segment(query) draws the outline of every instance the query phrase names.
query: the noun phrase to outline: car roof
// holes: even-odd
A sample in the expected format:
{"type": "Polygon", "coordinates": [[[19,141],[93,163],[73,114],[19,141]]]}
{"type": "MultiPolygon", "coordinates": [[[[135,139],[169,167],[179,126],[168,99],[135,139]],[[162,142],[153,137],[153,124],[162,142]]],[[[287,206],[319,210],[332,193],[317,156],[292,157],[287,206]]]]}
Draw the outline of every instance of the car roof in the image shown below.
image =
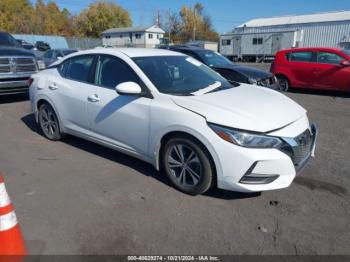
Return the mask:
{"type": "Polygon", "coordinates": [[[203,50],[207,51],[211,51],[212,50],[208,50],[200,47],[195,46],[183,45],[176,45],[172,46],[169,46],[169,50],[182,50],[186,51],[184,50],[195,51],[203,51],[203,50]]]}
{"type": "Polygon", "coordinates": [[[184,56],[183,54],[168,50],[162,49],[139,48],[138,48],[100,48],[96,49],[91,49],[83,51],[81,51],[77,54],[103,54],[117,55],[122,53],[130,57],[140,57],[161,56],[184,56]]]}
{"type": "Polygon", "coordinates": [[[78,49],[72,48],[54,48],[49,50],[62,51],[68,51],[73,50],[71,51],[75,50],[78,51],[78,49]]]}
{"type": "Polygon", "coordinates": [[[294,52],[311,51],[333,51],[342,52],[344,51],[338,48],[334,48],[320,47],[306,47],[304,48],[295,48],[287,49],[279,51],[280,52],[294,52]]]}

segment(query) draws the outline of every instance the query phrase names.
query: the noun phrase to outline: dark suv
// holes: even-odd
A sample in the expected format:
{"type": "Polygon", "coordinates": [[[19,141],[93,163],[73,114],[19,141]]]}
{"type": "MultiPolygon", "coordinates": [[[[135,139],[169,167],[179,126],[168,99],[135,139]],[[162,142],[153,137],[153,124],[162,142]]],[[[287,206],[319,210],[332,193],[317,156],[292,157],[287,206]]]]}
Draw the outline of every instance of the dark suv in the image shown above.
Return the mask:
{"type": "Polygon", "coordinates": [[[161,48],[183,53],[192,57],[200,61],[213,69],[219,73],[228,80],[236,82],[245,83],[262,86],[274,89],[280,89],[276,79],[272,73],[249,67],[237,65],[232,62],[225,57],[218,53],[213,51],[201,48],[191,46],[181,45],[175,45],[171,46],[161,47],[161,48]]]}
{"type": "Polygon", "coordinates": [[[6,95],[11,94],[24,93],[28,91],[28,80],[32,73],[36,73],[38,69],[37,66],[37,62],[34,53],[24,49],[18,42],[18,41],[9,34],[5,32],[0,32],[0,95],[6,95]]]}
{"type": "Polygon", "coordinates": [[[37,41],[35,44],[35,48],[40,51],[46,51],[52,48],[50,46],[47,42],[41,41],[37,41]]]}

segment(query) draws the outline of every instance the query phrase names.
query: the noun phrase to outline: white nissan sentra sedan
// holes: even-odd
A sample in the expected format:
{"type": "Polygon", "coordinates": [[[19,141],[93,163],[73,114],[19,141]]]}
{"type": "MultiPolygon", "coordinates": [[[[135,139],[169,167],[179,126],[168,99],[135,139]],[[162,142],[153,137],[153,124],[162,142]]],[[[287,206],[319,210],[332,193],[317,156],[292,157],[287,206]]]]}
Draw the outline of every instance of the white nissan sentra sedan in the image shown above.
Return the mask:
{"type": "Polygon", "coordinates": [[[125,49],[96,49],[75,53],[62,59],[49,68],[32,76],[30,88],[31,105],[37,122],[45,136],[51,140],[60,140],[66,133],[84,138],[149,162],[168,177],[175,187],[186,193],[195,195],[203,193],[213,186],[228,190],[247,192],[253,192],[285,188],[291,184],[296,175],[314,154],[317,130],[314,125],[310,126],[305,109],[287,97],[280,93],[250,85],[229,82],[208,67],[194,59],[182,54],[166,50],[138,49],[129,48],[125,49]]]}

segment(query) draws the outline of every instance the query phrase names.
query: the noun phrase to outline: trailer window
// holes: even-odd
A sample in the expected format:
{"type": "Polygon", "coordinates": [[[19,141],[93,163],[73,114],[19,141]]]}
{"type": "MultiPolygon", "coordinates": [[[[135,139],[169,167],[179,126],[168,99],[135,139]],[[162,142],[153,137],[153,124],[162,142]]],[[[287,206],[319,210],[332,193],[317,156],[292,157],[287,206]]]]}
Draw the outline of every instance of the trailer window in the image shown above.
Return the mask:
{"type": "Polygon", "coordinates": [[[263,44],[263,38],[253,38],[253,45],[259,45],[263,44]]]}
{"type": "Polygon", "coordinates": [[[312,56],[313,58],[312,52],[293,52],[295,53],[291,53],[290,57],[290,61],[299,62],[312,62],[312,56]]]}
{"type": "Polygon", "coordinates": [[[222,42],[222,46],[226,46],[231,45],[231,40],[229,39],[223,39],[222,42]]]}

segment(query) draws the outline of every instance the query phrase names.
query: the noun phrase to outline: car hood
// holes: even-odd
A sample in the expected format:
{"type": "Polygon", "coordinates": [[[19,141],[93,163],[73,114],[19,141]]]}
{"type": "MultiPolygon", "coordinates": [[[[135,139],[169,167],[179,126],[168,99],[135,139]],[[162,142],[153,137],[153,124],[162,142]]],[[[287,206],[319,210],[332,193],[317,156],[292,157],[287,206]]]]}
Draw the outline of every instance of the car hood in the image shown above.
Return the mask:
{"type": "Polygon", "coordinates": [[[269,72],[268,72],[254,68],[245,66],[242,66],[233,64],[225,67],[225,69],[231,69],[240,73],[250,78],[257,79],[257,80],[262,79],[268,78],[274,76],[269,72]]]}
{"type": "Polygon", "coordinates": [[[181,107],[201,115],[206,118],[208,122],[234,128],[264,133],[284,127],[292,123],[305,115],[306,110],[286,96],[278,92],[268,89],[245,84],[242,84],[238,87],[197,96],[184,96],[172,97],[173,102],[181,107]]]}
{"type": "Polygon", "coordinates": [[[0,56],[34,56],[34,54],[33,53],[22,48],[12,47],[4,46],[0,46],[0,56]]]}

